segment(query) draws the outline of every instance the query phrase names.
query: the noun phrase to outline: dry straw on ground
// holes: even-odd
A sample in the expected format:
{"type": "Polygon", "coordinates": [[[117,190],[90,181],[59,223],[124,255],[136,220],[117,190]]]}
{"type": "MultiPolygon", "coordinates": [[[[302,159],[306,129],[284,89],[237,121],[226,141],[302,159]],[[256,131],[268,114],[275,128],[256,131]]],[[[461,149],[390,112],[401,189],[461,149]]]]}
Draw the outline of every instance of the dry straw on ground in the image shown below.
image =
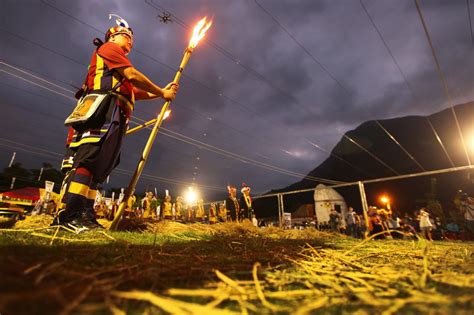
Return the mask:
{"type": "MultiPolygon", "coordinates": [[[[29,259],[28,268],[22,268],[22,275],[33,277],[31,286],[47,284],[43,294],[61,300],[56,289],[68,283],[75,292],[71,303],[59,303],[61,312],[65,314],[75,312],[125,314],[131,313],[212,314],[396,314],[401,313],[424,314],[471,314],[474,309],[474,247],[472,243],[430,242],[423,240],[374,240],[364,241],[313,230],[282,230],[278,228],[255,229],[250,223],[207,225],[200,224],[184,225],[179,223],[131,221],[124,223],[128,230],[136,228],[142,232],[112,233],[106,232],[78,235],[54,228],[47,228],[50,219],[42,216],[17,223],[13,229],[3,229],[1,235],[19,249],[32,243],[52,250],[48,260],[38,253],[16,254],[5,252],[9,260],[29,259]],[[79,250],[87,255],[78,265],[65,261],[64,255],[77,255],[79,250]],[[21,241],[10,239],[16,233],[21,236],[21,241]],[[54,252],[54,246],[61,246],[61,253],[54,252]]],[[[13,293],[0,296],[0,309],[15,310],[15,297],[13,293]]],[[[31,303],[40,302],[31,296],[31,303]]]]}

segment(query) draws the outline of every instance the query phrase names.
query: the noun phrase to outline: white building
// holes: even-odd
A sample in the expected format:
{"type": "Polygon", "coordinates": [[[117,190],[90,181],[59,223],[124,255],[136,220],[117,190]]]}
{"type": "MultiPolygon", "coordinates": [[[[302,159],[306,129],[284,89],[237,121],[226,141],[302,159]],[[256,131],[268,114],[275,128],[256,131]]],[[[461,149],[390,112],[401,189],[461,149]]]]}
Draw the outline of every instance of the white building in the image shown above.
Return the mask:
{"type": "Polygon", "coordinates": [[[316,188],[314,193],[315,213],[317,219],[319,224],[327,224],[329,221],[329,215],[331,210],[334,209],[340,213],[343,221],[341,225],[345,226],[345,218],[347,214],[347,206],[345,201],[343,197],[335,190],[320,183],[316,188]]]}

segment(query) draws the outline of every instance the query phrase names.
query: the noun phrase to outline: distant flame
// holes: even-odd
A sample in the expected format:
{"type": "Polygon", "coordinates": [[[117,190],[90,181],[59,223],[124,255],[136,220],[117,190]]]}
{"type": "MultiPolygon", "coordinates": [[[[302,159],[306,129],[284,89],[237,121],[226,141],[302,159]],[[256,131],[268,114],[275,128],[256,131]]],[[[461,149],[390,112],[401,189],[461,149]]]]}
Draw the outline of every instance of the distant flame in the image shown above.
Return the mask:
{"type": "Polygon", "coordinates": [[[200,40],[204,37],[206,32],[210,27],[212,24],[212,19],[211,21],[207,21],[207,17],[203,17],[198,23],[195,27],[193,31],[193,35],[189,43],[189,48],[195,48],[200,40]]]}
{"type": "Polygon", "coordinates": [[[167,119],[170,115],[171,114],[171,110],[166,110],[165,114],[164,115],[163,120],[167,119]]]}

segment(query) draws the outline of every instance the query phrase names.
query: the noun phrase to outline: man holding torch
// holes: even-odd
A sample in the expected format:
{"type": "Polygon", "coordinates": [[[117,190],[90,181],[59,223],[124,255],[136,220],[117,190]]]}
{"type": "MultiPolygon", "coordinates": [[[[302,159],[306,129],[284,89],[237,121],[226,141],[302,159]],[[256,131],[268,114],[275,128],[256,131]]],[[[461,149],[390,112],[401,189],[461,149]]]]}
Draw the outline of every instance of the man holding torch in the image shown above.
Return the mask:
{"type": "Polygon", "coordinates": [[[135,100],[141,100],[152,99],[160,97],[168,101],[174,100],[178,87],[177,83],[172,82],[162,89],[134,67],[127,57],[133,46],[133,32],[124,19],[118,17],[116,26],[110,28],[105,35],[105,43],[96,38],[93,43],[98,47],[93,52],[86,79],[81,92],[82,96],[95,92],[112,92],[112,97],[107,99],[107,103],[99,106],[106,106],[103,116],[92,117],[101,121],[92,129],[76,131],[68,148],[75,151],[73,167],[66,186],[63,200],[65,204],[65,209],[61,210],[53,223],[63,225],[72,229],[76,232],[81,232],[101,227],[96,221],[93,206],[98,184],[103,182],[119,162],[121,144],[126,132],[128,121],[133,110],[135,100]]]}

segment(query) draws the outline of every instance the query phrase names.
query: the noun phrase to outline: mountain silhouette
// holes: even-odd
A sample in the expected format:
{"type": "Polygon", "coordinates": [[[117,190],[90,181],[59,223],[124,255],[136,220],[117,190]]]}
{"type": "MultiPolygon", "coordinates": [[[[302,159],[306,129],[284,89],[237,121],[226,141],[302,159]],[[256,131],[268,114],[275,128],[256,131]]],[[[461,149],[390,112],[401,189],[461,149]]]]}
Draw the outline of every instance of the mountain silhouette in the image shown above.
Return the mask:
{"type": "MultiPolygon", "coordinates": [[[[409,116],[383,120],[373,120],[364,122],[355,129],[345,133],[333,149],[330,156],[306,175],[345,182],[351,182],[402,175],[469,165],[474,163],[474,102],[457,105],[428,116],[409,116]],[[458,125],[464,140],[464,145],[458,130],[458,125]]],[[[391,181],[386,181],[364,185],[369,204],[380,206],[378,199],[383,192],[391,197],[393,207],[401,213],[412,212],[417,208],[426,205],[427,199],[436,199],[440,201],[445,212],[454,208],[452,201],[457,191],[461,189],[472,195],[474,191],[474,169],[391,181]]],[[[255,199],[254,207],[258,216],[275,216],[277,207],[276,197],[255,199]]],[[[313,202],[313,193],[309,192],[285,196],[285,211],[292,212],[301,205],[313,202]]],[[[357,186],[336,189],[344,196],[348,204],[361,211],[360,196],[357,186]]],[[[282,189],[273,189],[270,193],[281,192],[315,188],[318,182],[307,177],[282,189]]]]}

